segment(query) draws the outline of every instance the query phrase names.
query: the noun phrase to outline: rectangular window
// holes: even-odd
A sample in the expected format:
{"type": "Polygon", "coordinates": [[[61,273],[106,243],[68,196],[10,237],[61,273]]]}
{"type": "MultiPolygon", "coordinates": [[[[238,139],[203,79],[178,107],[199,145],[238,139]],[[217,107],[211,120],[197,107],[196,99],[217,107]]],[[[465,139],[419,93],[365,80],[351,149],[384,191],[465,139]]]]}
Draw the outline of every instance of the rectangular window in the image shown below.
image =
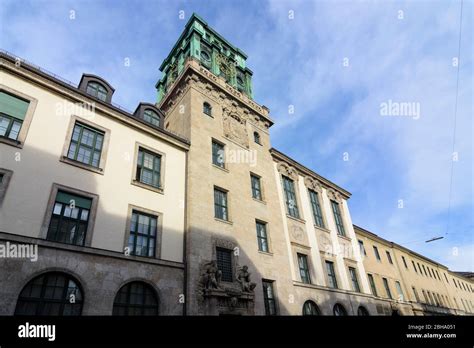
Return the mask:
{"type": "Polygon", "coordinates": [[[334,288],[338,288],[337,280],[334,268],[334,266],[333,262],[327,261],[326,262],[326,266],[328,278],[328,283],[329,287],[334,288]]]}
{"type": "Polygon", "coordinates": [[[296,197],[293,180],[285,176],[283,176],[283,184],[286,202],[287,211],[290,216],[297,218],[299,218],[299,214],[296,197]]]}
{"type": "Polygon", "coordinates": [[[420,302],[420,300],[417,292],[415,288],[416,287],[412,287],[413,292],[416,300],[416,302],[420,302]]]}
{"type": "Polygon", "coordinates": [[[438,271],[436,269],[436,274],[439,281],[441,281],[441,278],[438,271]]]}
{"type": "Polygon", "coordinates": [[[337,228],[338,235],[345,236],[345,232],[342,217],[340,212],[340,208],[338,203],[334,201],[331,201],[333,213],[334,215],[335,221],[337,228]]]}
{"type": "Polygon", "coordinates": [[[138,154],[136,176],[136,181],[158,188],[162,187],[160,178],[161,172],[161,156],[150,152],[143,149],[139,148],[138,154]]]}
{"type": "Polygon", "coordinates": [[[216,188],[214,188],[214,201],[215,213],[215,217],[222,220],[228,220],[228,215],[227,196],[227,192],[216,188]]]}
{"type": "Polygon", "coordinates": [[[430,292],[431,291],[427,291],[428,297],[429,299],[429,303],[433,305],[435,305],[435,302],[430,292]]]}
{"type": "Polygon", "coordinates": [[[58,242],[76,245],[84,245],[92,203],[91,199],[75,195],[62,191],[58,191],[56,197],[47,235],[47,239],[58,242]]]}
{"type": "Polygon", "coordinates": [[[311,283],[311,279],[308,264],[307,255],[302,254],[298,253],[297,255],[299,268],[301,280],[304,283],[309,284],[311,283]]]}
{"type": "Polygon", "coordinates": [[[312,190],[309,190],[310,201],[311,203],[314,220],[316,225],[322,228],[324,228],[324,222],[321,208],[319,200],[319,196],[318,193],[312,190]]]}
{"type": "Polygon", "coordinates": [[[222,281],[231,282],[233,281],[232,260],[232,250],[228,249],[220,248],[216,248],[216,256],[218,269],[222,272],[222,281]]]}
{"type": "Polygon", "coordinates": [[[83,124],[76,122],[74,128],[68,152],[67,157],[70,159],[95,167],[99,167],[100,160],[104,137],[104,133],[83,124]]]}
{"type": "Polygon", "coordinates": [[[385,278],[383,278],[383,282],[386,292],[388,298],[392,299],[392,295],[390,290],[388,280],[385,278]]]}
{"type": "Polygon", "coordinates": [[[422,266],[425,276],[428,276],[425,266],[426,265],[422,265],[422,266]]]}
{"type": "Polygon", "coordinates": [[[390,254],[389,251],[386,251],[387,258],[390,264],[393,264],[393,262],[390,254]]]}
{"type": "Polygon", "coordinates": [[[273,281],[263,280],[262,282],[264,298],[265,310],[265,314],[268,315],[275,315],[277,314],[276,307],[276,303],[274,293],[273,285],[273,281]]]}
{"type": "Polygon", "coordinates": [[[406,269],[408,269],[408,267],[405,259],[403,255],[402,257],[401,257],[403,262],[406,269]]]}
{"type": "Polygon", "coordinates": [[[349,271],[351,278],[353,290],[357,292],[360,292],[360,287],[358,281],[356,269],[352,267],[349,267],[349,271]]]}
{"type": "Polygon", "coordinates": [[[155,257],[157,232],[157,217],[133,210],[132,213],[130,225],[130,233],[128,243],[128,247],[131,255],[150,257],[155,257]]]}
{"type": "Polygon", "coordinates": [[[381,261],[380,255],[378,251],[378,248],[375,246],[373,246],[374,253],[376,257],[377,260],[380,261],[381,261]]]}
{"type": "Polygon", "coordinates": [[[413,260],[412,259],[412,264],[414,269],[417,274],[418,272],[416,266],[413,260]]]}
{"type": "Polygon", "coordinates": [[[225,158],[224,145],[215,141],[212,141],[212,163],[217,166],[223,168],[225,167],[225,158]]]}
{"type": "Polygon", "coordinates": [[[419,271],[419,272],[422,276],[423,274],[421,267],[419,263],[417,263],[419,271]]]}
{"type": "Polygon", "coordinates": [[[13,140],[18,140],[18,136],[26,115],[29,106],[29,102],[7,93],[0,90],[0,137],[7,138],[13,140]]]}
{"type": "Polygon", "coordinates": [[[269,252],[268,240],[267,236],[266,223],[261,222],[257,221],[256,224],[257,237],[259,250],[265,252],[269,252]]]}
{"type": "Polygon", "coordinates": [[[259,200],[262,200],[261,183],[261,178],[253,174],[251,174],[251,181],[252,197],[259,200]]]}
{"type": "Polygon", "coordinates": [[[424,298],[424,303],[429,303],[427,296],[424,290],[422,290],[422,294],[424,298]]]}
{"type": "Polygon", "coordinates": [[[369,282],[371,289],[372,293],[374,296],[378,296],[373,275],[369,274],[368,275],[369,282]]]}
{"type": "Polygon", "coordinates": [[[361,255],[367,256],[363,241],[359,240],[358,241],[358,242],[360,250],[361,255]]]}
{"type": "Polygon", "coordinates": [[[396,288],[399,298],[399,300],[404,301],[404,295],[402,290],[401,285],[399,281],[395,281],[396,288]]]}

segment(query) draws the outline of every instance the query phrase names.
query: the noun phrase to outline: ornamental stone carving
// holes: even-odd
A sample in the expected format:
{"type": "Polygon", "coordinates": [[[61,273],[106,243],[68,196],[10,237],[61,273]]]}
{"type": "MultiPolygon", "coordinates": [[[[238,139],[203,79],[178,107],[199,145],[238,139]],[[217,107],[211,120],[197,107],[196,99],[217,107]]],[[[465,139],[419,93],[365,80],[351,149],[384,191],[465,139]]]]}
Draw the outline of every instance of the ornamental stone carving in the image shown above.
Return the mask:
{"type": "Polygon", "coordinates": [[[290,178],[295,181],[297,181],[299,176],[297,170],[293,167],[289,166],[288,164],[284,162],[280,162],[277,166],[277,168],[278,172],[290,178]]]}
{"type": "Polygon", "coordinates": [[[237,282],[239,282],[241,286],[241,290],[244,292],[253,292],[254,288],[256,287],[256,283],[251,282],[250,277],[251,273],[249,272],[248,271],[248,266],[245,265],[237,272],[236,277],[237,282]]]}
{"type": "Polygon", "coordinates": [[[304,181],[306,187],[316,192],[321,193],[322,193],[322,190],[323,186],[319,181],[315,179],[310,177],[306,177],[304,181]]]}
{"type": "Polygon", "coordinates": [[[328,189],[327,193],[329,198],[330,199],[336,202],[341,203],[342,203],[342,198],[341,194],[333,189],[328,189]]]}
{"type": "Polygon", "coordinates": [[[200,281],[203,288],[207,290],[212,289],[219,289],[220,287],[220,281],[222,276],[222,272],[218,269],[217,264],[217,263],[214,259],[213,261],[206,263],[203,267],[203,272],[201,273],[201,277],[200,281]]]}
{"type": "Polygon", "coordinates": [[[249,149],[249,143],[246,122],[246,120],[238,114],[233,110],[227,107],[223,109],[223,126],[224,136],[244,147],[249,149]]]}

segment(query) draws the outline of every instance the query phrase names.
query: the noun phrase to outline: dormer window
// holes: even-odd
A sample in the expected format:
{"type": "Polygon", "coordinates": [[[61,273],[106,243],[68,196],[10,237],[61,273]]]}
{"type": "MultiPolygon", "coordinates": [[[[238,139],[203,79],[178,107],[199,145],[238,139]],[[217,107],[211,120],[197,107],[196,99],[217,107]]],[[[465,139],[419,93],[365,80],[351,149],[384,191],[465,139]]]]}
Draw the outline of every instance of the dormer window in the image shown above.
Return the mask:
{"type": "Polygon", "coordinates": [[[205,113],[207,115],[212,117],[212,108],[210,104],[206,102],[204,102],[203,105],[203,113],[205,113]]]}
{"type": "Polygon", "coordinates": [[[150,109],[146,109],[143,114],[143,119],[144,121],[149,123],[158,127],[160,126],[160,116],[154,111],[150,109]]]}
{"type": "Polygon", "coordinates": [[[103,101],[106,101],[107,97],[107,91],[105,87],[100,84],[96,82],[88,82],[86,92],[90,95],[91,95],[103,101]]]}
{"type": "Polygon", "coordinates": [[[258,132],[254,132],[254,142],[260,145],[261,145],[261,141],[260,134],[258,132]]]}

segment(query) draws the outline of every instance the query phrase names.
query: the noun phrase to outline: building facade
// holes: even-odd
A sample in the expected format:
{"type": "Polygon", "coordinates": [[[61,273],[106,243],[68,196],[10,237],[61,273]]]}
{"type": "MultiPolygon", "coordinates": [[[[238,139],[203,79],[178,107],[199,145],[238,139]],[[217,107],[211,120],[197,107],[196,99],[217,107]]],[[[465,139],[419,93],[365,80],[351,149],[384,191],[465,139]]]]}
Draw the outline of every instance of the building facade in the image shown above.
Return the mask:
{"type": "Polygon", "coordinates": [[[160,68],[162,75],[156,86],[158,103],[140,103],[132,114],[112,103],[114,88],[102,78],[84,73],[77,87],[9,53],[0,53],[0,266],[0,314],[123,315],[419,315],[472,313],[473,280],[450,271],[445,267],[353,225],[348,204],[350,193],[272,147],[269,130],[273,124],[269,109],[253,100],[252,72],[246,65],[247,55],[222,37],[197,15],[193,15],[160,68]]]}

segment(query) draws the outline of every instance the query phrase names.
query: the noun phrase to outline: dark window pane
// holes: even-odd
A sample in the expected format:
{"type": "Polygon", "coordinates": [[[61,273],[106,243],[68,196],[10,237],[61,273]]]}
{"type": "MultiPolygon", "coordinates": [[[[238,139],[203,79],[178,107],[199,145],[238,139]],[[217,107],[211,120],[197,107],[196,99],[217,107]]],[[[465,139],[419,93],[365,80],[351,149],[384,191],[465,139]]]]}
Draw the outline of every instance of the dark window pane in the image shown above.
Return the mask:
{"type": "Polygon", "coordinates": [[[220,248],[216,248],[216,256],[218,269],[222,272],[222,281],[232,282],[233,280],[232,261],[232,250],[220,248]]]}

